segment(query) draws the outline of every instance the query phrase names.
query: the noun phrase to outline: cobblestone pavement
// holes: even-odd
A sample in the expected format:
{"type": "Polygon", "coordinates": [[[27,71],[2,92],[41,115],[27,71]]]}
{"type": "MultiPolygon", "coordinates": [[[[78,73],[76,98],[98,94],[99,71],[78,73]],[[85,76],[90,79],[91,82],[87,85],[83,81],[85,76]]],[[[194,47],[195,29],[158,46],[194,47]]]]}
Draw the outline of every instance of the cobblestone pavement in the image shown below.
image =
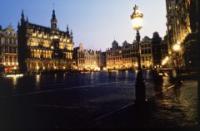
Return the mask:
{"type": "Polygon", "coordinates": [[[198,98],[197,89],[197,81],[189,80],[190,81],[186,80],[187,81],[183,81],[182,85],[177,85],[166,88],[162,94],[158,94],[153,98],[149,100],[149,101],[143,109],[136,109],[139,108],[134,105],[127,107],[116,113],[104,118],[101,120],[99,120],[92,124],[91,128],[142,128],[140,127],[149,128],[178,128],[176,127],[183,128],[196,128],[200,129],[198,123],[198,117],[197,102],[198,98]]]}

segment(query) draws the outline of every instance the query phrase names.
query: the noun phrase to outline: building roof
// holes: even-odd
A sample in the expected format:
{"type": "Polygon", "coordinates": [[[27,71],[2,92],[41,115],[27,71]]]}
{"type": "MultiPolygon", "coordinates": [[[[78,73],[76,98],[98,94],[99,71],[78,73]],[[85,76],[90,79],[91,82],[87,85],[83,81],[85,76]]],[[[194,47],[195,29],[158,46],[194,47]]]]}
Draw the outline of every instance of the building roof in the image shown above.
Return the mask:
{"type": "MultiPolygon", "coordinates": [[[[29,28],[32,28],[37,30],[44,31],[46,33],[51,33],[52,31],[53,30],[49,27],[47,27],[40,25],[34,24],[29,22],[27,23],[29,28]]],[[[61,35],[67,35],[68,37],[71,35],[66,32],[58,30],[56,30],[57,33],[61,35]]]]}

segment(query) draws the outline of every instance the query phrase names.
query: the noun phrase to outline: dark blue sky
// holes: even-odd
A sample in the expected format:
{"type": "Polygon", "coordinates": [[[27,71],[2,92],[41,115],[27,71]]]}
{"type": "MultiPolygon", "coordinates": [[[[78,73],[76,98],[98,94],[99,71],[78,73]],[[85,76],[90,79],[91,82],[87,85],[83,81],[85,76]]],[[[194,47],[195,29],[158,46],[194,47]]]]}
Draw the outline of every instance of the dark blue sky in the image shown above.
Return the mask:
{"type": "Polygon", "coordinates": [[[72,29],[74,33],[74,37],[76,45],[79,45],[79,43],[83,43],[86,48],[96,49],[100,49],[104,50],[110,47],[114,38],[121,43],[125,40],[132,42],[135,36],[135,32],[131,28],[130,16],[134,3],[138,4],[141,10],[144,14],[144,26],[141,32],[142,36],[147,35],[151,37],[154,31],[158,31],[162,37],[165,35],[166,29],[166,13],[165,0],[1,0],[0,17],[0,24],[4,27],[11,24],[16,28],[18,22],[20,18],[21,10],[23,9],[27,17],[28,15],[29,21],[34,23],[46,26],[50,26],[50,20],[53,7],[55,7],[57,17],[58,21],[58,25],[61,30],[66,30],[67,24],[72,29]]]}

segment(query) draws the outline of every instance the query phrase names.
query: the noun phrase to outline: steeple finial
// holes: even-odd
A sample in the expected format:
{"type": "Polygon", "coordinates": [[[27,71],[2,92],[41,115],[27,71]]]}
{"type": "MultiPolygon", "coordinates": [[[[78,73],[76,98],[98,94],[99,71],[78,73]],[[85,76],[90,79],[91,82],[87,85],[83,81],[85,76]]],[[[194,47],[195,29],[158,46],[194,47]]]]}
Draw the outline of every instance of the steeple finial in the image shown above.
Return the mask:
{"type": "Polygon", "coordinates": [[[67,31],[69,34],[69,26],[67,24],[67,31]]]}
{"type": "Polygon", "coordinates": [[[25,21],[24,10],[22,10],[21,15],[21,22],[24,22],[25,21]]]}
{"type": "Polygon", "coordinates": [[[52,18],[52,19],[56,19],[55,10],[56,9],[53,9],[52,18]]]}

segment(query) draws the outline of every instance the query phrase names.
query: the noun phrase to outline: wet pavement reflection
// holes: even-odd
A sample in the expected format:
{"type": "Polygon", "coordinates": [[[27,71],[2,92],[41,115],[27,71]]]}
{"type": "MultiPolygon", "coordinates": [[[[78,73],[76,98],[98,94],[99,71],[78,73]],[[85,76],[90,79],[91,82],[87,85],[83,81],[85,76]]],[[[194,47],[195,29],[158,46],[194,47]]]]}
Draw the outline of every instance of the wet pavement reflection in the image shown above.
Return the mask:
{"type": "Polygon", "coordinates": [[[154,119],[158,122],[160,127],[165,127],[166,122],[171,124],[166,126],[169,127],[194,127],[198,125],[198,120],[197,122],[198,117],[197,98],[198,100],[197,87],[197,82],[195,81],[183,81],[183,83],[181,84],[179,83],[174,85],[171,90],[166,91],[168,92],[163,93],[163,95],[161,99],[156,99],[157,106],[156,107],[157,109],[153,116],[153,120],[154,119]],[[163,121],[164,123],[159,123],[163,121]]]}
{"type": "MultiPolygon", "coordinates": [[[[5,127],[10,127],[5,123],[12,123],[13,127],[24,127],[53,128],[59,128],[74,129],[84,127],[94,120],[119,109],[123,107],[134,103],[135,95],[135,88],[134,90],[136,73],[134,72],[127,71],[123,72],[115,72],[109,73],[105,72],[83,73],[80,74],[76,73],[62,73],[45,75],[27,76],[15,79],[1,78],[0,81],[0,95],[2,108],[1,109],[1,118],[5,118],[1,124],[5,127]]],[[[195,124],[196,115],[196,106],[194,102],[196,98],[195,93],[195,82],[184,83],[179,87],[168,88],[171,86],[168,76],[159,76],[148,71],[145,76],[145,81],[147,93],[147,98],[156,97],[156,101],[158,108],[152,116],[152,120],[166,119],[170,121],[176,121],[184,125],[191,124],[189,123],[195,124]],[[186,87],[188,88],[181,88],[186,87]]],[[[153,127],[153,123],[149,122],[153,127]]]]}

